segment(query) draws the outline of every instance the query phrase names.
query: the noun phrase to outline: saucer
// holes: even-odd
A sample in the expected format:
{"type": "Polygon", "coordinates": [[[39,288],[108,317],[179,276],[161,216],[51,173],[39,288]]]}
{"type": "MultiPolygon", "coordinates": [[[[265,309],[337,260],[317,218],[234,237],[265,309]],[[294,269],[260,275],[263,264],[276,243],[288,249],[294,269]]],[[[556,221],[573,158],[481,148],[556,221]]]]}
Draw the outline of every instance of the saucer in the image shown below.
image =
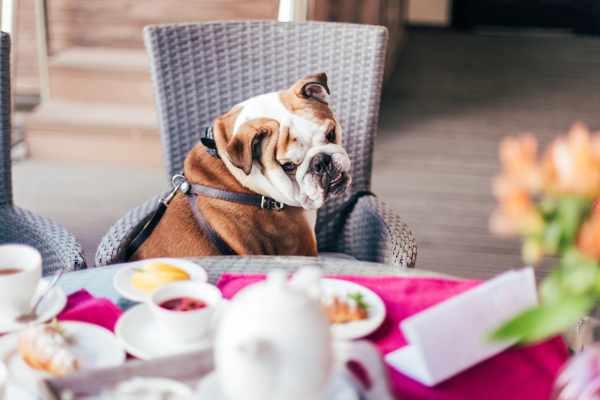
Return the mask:
{"type": "Polygon", "coordinates": [[[131,282],[132,277],[135,272],[134,269],[142,269],[145,264],[151,262],[158,262],[174,266],[181,269],[189,274],[191,281],[204,282],[208,282],[208,275],[204,268],[193,262],[181,259],[169,258],[158,258],[154,259],[148,259],[121,264],[122,266],[115,275],[113,281],[113,285],[115,289],[122,297],[135,302],[144,302],[149,300],[151,292],[141,290],[134,287],[131,282]]]}
{"type": "MultiPolygon", "coordinates": [[[[66,304],[67,298],[63,290],[60,287],[56,286],[44,297],[37,310],[38,318],[29,323],[35,324],[45,322],[51,319],[61,312],[66,304]]],[[[15,321],[15,317],[9,318],[0,318],[0,334],[11,332],[19,330],[27,325],[27,323],[20,323],[15,321]]],[[[39,281],[39,283],[34,296],[31,302],[32,307],[42,291],[48,286],[49,281],[44,279],[39,281]]]]}
{"type": "MultiPolygon", "coordinates": [[[[65,331],[64,336],[77,359],[80,371],[117,366],[123,364],[126,356],[125,352],[112,332],[102,327],[89,323],[70,321],[63,321],[59,324],[65,331]]],[[[34,369],[28,366],[22,358],[18,349],[19,333],[15,332],[0,338],[0,360],[7,365],[9,372],[9,383],[21,389],[26,389],[30,392],[37,394],[43,385],[38,385],[41,380],[56,377],[48,372],[34,369]]]]}
{"type": "MultiPolygon", "coordinates": [[[[333,373],[325,396],[325,400],[359,400],[359,396],[352,384],[339,373],[333,373]]],[[[202,400],[206,399],[215,400],[227,400],[220,387],[216,372],[212,371],[201,380],[198,387],[195,400],[202,400]]]]}
{"type": "Polygon", "coordinates": [[[163,334],[161,329],[152,312],[147,304],[141,304],[131,308],[120,317],[115,327],[115,333],[122,345],[128,353],[140,359],[146,360],[151,359],[209,348],[213,346],[213,334],[211,332],[204,337],[196,341],[187,343],[177,342],[163,334]]]}
{"type": "Polygon", "coordinates": [[[368,335],[376,330],[384,321],[386,314],[386,307],[381,297],[371,290],[359,284],[352,282],[339,279],[325,278],[321,280],[321,288],[324,296],[335,295],[346,297],[349,293],[361,293],[364,301],[370,306],[367,310],[368,314],[368,318],[364,320],[354,321],[342,324],[331,324],[331,332],[334,339],[357,339],[368,335]]]}

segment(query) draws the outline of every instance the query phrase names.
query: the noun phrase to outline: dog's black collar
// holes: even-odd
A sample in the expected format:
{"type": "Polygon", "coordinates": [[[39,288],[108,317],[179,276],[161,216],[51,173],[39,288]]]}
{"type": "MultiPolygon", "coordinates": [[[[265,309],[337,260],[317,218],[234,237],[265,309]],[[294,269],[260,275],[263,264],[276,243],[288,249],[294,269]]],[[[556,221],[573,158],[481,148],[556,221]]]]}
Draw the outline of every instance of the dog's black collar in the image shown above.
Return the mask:
{"type": "Polygon", "coordinates": [[[213,136],[213,131],[214,123],[205,128],[200,139],[201,143],[208,148],[207,153],[214,157],[220,158],[217,150],[216,143],[213,136]]]}
{"type": "Polygon", "coordinates": [[[244,193],[226,190],[199,184],[190,184],[182,173],[172,177],[173,188],[165,198],[159,200],[159,206],[150,220],[140,233],[128,247],[126,251],[127,260],[129,260],[150,235],[164,214],[169,203],[179,190],[186,196],[191,209],[198,223],[219,250],[224,255],[237,255],[207,222],[196,205],[196,195],[200,195],[213,198],[242,204],[258,206],[263,209],[280,211],[285,205],[271,198],[255,194],[244,193]]]}

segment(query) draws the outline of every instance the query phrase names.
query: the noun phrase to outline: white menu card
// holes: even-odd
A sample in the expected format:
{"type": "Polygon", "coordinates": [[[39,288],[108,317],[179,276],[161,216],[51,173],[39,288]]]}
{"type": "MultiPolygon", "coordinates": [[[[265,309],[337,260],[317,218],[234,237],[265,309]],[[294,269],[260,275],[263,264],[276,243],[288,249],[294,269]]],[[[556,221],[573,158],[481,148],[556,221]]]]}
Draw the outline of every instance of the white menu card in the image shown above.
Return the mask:
{"type": "Polygon", "coordinates": [[[409,344],[385,356],[386,362],[399,371],[428,386],[433,386],[499,353],[512,345],[514,341],[489,343],[486,339],[491,331],[521,312],[536,305],[538,301],[534,272],[531,267],[518,270],[511,270],[467,291],[403,320],[400,324],[400,328],[409,344]]]}

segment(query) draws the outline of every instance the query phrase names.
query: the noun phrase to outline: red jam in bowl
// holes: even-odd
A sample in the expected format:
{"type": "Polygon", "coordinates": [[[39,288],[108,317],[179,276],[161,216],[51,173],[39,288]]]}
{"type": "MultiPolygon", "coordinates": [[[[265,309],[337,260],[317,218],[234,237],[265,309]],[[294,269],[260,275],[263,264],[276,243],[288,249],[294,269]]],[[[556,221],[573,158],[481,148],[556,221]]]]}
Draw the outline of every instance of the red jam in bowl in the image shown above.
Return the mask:
{"type": "Polygon", "coordinates": [[[201,300],[196,299],[188,297],[182,297],[180,298],[176,298],[162,302],[160,305],[161,307],[169,310],[180,311],[188,311],[200,309],[207,307],[207,303],[201,300]]]}

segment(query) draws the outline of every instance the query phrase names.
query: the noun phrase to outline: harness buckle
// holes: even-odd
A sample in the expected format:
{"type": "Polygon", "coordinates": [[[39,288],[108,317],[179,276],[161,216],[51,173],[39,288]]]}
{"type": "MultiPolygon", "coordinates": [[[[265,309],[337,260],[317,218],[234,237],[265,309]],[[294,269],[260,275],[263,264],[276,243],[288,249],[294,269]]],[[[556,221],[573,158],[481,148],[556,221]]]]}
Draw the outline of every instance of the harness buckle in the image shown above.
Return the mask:
{"type": "Polygon", "coordinates": [[[262,196],[261,201],[261,206],[260,204],[261,209],[273,209],[279,212],[284,206],[284,204],[280,202],[276,202],[275,200],[271,198],[267,198],[264,196],[262,196]]]}
{"type": "Polygon", "coordinates": [[[159,202],[165,204],[163,205],[168,205],[175,195],[178,190],[181,190],[184,194],[189,190],[190,186],[183,174],[175,174],[172,178],[173,187],[169,193],[165,198],[159,199],[159,202]],[[180,180],[177,179],[180,178],[180,180]]]}

